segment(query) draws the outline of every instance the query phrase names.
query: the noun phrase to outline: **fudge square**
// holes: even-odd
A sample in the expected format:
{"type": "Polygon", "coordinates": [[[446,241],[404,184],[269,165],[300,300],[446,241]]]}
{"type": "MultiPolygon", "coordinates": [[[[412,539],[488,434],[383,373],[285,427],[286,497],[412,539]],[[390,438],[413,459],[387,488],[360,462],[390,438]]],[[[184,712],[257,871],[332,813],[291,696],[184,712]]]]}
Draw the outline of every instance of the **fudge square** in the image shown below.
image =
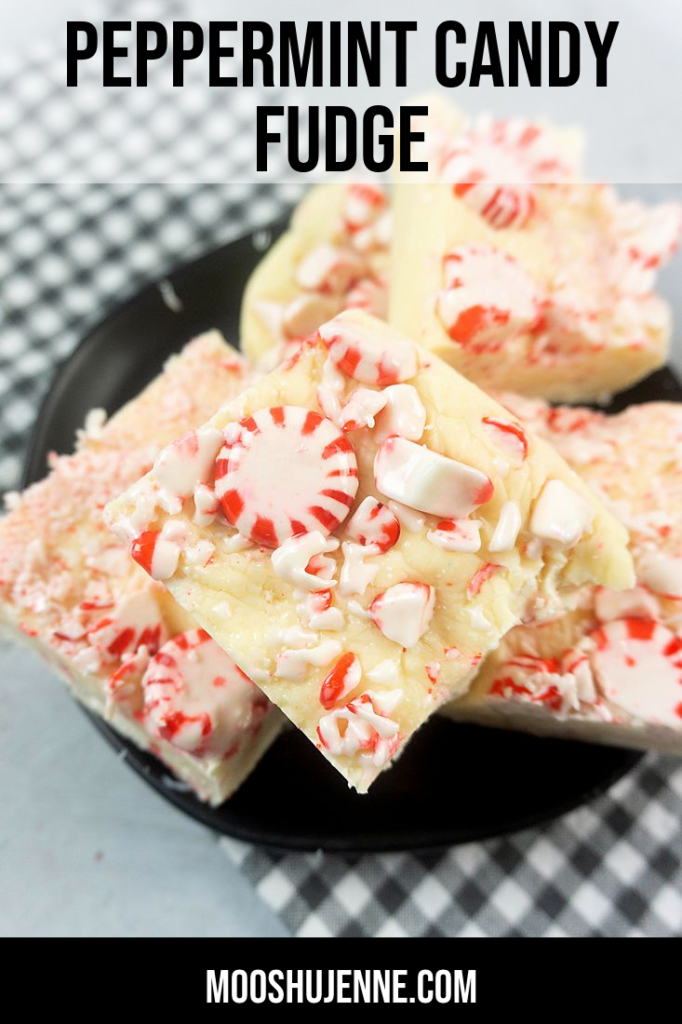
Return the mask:
{"type": "Polygon", "coordinates": [[[206,425],[161,452],[152,471],[107,508],[107,522],[130,546],[133,558],[166,584],[174,597],[309,738],[355,788],[363,793],[414,731],[444,702],[466,690],[482,657],[519,621],[561,613],[575,588],[592,581],[617,589],[633,585],[626,531],[548,445],[524,430],[513,416],[446,365],[368,314],[349,310],[323,326],[281,365],[224,406],[206,425]],[[214,518],[197,506],[197,497],[215,493],[222,509],[214,518]]]}
{"type": "Polygon", "coordinates": [[[682,423],[682,405],[662,402],[634,406],[613,417],[584,408],[551,408],[544,402],[504,395],[504,405],[550,441],[628,527],[638,584],[627,592],[614,593],[603,587],[586,586],[577,609],[555,622],[517,627],[506,635],[498,649],[487,658],[467,695],[447,708],[452,718],[562,737],[682,754],[682,423]]]}
{"type": "Polygon", "coordinates": [[[10,500],[11,511],[0,523],[0,627],[13,638],[27,642],[62,675],[74,696],[144,750],[151,750],[203,799],[218,805],[238,787],[281,728],[283,718],[219,647],[172,601],[164,587],[153,581],[133,562],[102,522],[102,507],[152,466],[159,451],[180,433],[200,424],[225,398],[237,394],[246,384],[245,362],[213,331],[194,340],[168,362],[161,375],[106,423],[103,411],[91,413],[74,455],[51,456],[49,476],[10,500]]]}
{"type": "Polygon", "coordinates": [[[682,224],[682,206],[672,203],[649,207],[635,200],[622,200],[612,187],[585,182],[580,171],[579,144],[574,132],[523,120],[495,121],[486,118],[469,125],[444,102],[429,101],[429,117],[424,119],[429,175],[399,177],[393,195],[393,232],[389,321],[486,389],[505,389],[558,401],[590,400],[627,387],[665,362],[670,335],[669,307],[655,292],[657,271],[676,250],[682,224]]]}

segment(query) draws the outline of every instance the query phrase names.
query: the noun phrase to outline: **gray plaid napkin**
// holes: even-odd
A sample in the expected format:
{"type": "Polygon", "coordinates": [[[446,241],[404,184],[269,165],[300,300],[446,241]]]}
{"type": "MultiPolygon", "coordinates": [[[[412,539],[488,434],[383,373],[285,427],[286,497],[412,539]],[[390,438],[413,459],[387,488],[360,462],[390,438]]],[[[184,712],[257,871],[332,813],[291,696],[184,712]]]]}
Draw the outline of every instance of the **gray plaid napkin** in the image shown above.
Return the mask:
{"type": "MultiPolygon", "coordinates": [[[[256,887],[264,900],[296,935],[535,935],[673,935],[682,932],[682,768],[672,759],[650,757],[601,799],[542,829],[432,855],[386,855],[350,860],[323,855],[277,854],[225,840],[224,849],[256,887]]],[[[28,435],[55,368],[96,320],[142,285],[165,275],[174,265],[281,215],[293,197],[291,190],[273,187],[172,185],[168,186],[0,186],[0,490],[17,486],[28,435]]],[[[72,130],[72,114],[51,91],[57,72],[52,50],[48,46],[20,64],[0,64],[0,181],[30,175],[31,155],[53,149],[55,162],[76,156],[62,147],[63,133],[72,130]]],[[[212,145],[210,129],[193,155],[175,146],[195,112],[179,103],[146,115],[145,127],[156,124],[155,132],[140,132],[138,108],[119,93],[113,106],[98,113],[102,139],[137,140],[125,150],[128,160],[146,161],[161,147],[172,173],[174,158],[189,181],[194,161],[204,160],[212,145]]],[[[236,138],[251,128],[239,120],[238,110],[230,110],[236,138]]]]}

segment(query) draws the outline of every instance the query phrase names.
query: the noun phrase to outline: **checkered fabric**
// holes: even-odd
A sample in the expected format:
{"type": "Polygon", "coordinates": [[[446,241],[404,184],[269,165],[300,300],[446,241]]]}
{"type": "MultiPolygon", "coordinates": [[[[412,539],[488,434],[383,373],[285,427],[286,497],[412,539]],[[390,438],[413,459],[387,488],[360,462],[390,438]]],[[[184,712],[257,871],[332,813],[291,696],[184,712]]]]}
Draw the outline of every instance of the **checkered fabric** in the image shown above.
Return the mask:
{"type": "Polygon", "coordinates": [[[380,854],[351,860],[336,856],[273,853],[224,838],[223,847],[294,934],[301,937],[360,936],[376,937],[597,936],[674,936],[682,932],[682,770],[673,759],[646,757],[644,764],[618,783],[607,795],[547,826],[485,843],[466,844],[438,854],[380,854]]]}
{"type": "MultiPolygon", "coordinates": [[[[670,759],[650,757],[601,799],[543,828],[434,855],[386,855],[347,860],[337,856],[278,854],[225,840],[225,851],[295,935],[321,936],[462,935],[673,935],[682,932],[682,768],[670,759]]],[[[293,190],[271,186],[204,185],[29,186],[0,184],[0,490],[16,486],[31,425],[56,367],[94,322],[146,282],[163,277],[174,265],[281,215],[294,197],[293,190]]],[[[56,168],[65,157],[54,142],[66,115],[58,104],[52,111],[49,100],[56,70],[51,49],[39,49],[27,63],[0,66],[0,180],[19,179],[35,154],[53,146],[56,168]]],[[[167,164],[177,156],[189,181],[192,174],[192,155],[162,141],[181,137],[192,112],[181,104],[165,108],[161,121],[145,120],[145,132],[139,130],[139,109],[120,95],[100,123],[106,132],[137,139],[129,157],[143,160],[161,146],[167,164]]],[[[204,145],[196,149],[193,159],[204,160],[212,144],[210,117],[204,145]]],[[[241,131],[238,110],[229,113],[241,131]]]]}

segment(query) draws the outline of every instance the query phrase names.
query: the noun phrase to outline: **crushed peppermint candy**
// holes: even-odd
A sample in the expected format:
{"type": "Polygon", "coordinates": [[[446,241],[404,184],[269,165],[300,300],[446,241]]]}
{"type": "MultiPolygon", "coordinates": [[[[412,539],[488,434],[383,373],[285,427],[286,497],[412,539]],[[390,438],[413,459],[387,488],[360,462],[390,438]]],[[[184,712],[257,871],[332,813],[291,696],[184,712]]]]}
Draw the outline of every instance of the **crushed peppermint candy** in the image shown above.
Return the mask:
{"type": "Polygon", "coordinates": [[[362,668],[359,660],[355,654],[347,651],[337,662],[324,679],[321,685],[319,697],[320,703],[326,710],[330,710],[343,701],[359,684],[362,678],[362,668]]]}
{"type": "Polygon", "coordinates": [[[400,535],[400,522],[393,512],[385,505],[373,497],[368,495],[359,505],[348,522],[346,527],[349,537],[363,546],[372,545],[376,547],[383,553],[387,551],[397,543],[400,535]]]}
{"type": "Polygon", "coordinates": [[[494,490],[492,482],[486,475],[475,469],[423,446],[396,436],[391,436],[381,443],[374,462],[374,476],[377,489],[381,494],[419,511],[447,518],[464,518],[492,498],[494,490]]]}
{"type": "Polygon", "coordinates": [[[466,518],[460,519],[448,519],[439,521],[435,528],[427,532],[427,538],[431,543],[445,551],[468,553],[475,553],[479,551],[481,546],[480,530],[482,525],[482,520],[473,520],[466,518]]]}
{"type": "Polygon", "coordinates": [[[612,621],[599,627],[592,635],[595,648],[590,657],[598,688],[605,698],[629,714],[640,720],[679,728],[682,717],[682,638],[654,620],[631,618],[612,621]]]}
{"type": "Polygon", "coordinates": [[[436,302],[438,314],[449,336],[454,342],[478,350],[496,351],[506,340],[522,331],[532,330],[539,318],[540,300],[536,286],[522,265],[508,254],[492,247],[468,246],[449,251],[444,258],[444,288],[439,292],[436,302]]]}
{"type": "Polygon", "coordinates": [[[370,617],[379,630],[389,639],[408,649],[416,645],[428,628],[435,606],[435,589],[427,584],[410,581],[406,581],[389,588],[374,599],[369,609],[370,617]]]}
{"type": "Polygon", "coordinates": [[[376,692],[367,690],[343,707],[336,709],[321,717],[317,730],[321,747],[334,756],[353,756],[358,754],[377,768],[383,768],[398,750],[402,738],[399,725],[389,717],[403,699],[403,692],[399,689],[376,692]]]}
{"type": "Polygon", "coordinates": [[[530,531],[537,538],[550,544],[566,548],[575,546],[592,523],[594,512],[592,508],[584,498],[558,479],[553,479],[546,482],[534,505],[530,523],[530,531]]]}

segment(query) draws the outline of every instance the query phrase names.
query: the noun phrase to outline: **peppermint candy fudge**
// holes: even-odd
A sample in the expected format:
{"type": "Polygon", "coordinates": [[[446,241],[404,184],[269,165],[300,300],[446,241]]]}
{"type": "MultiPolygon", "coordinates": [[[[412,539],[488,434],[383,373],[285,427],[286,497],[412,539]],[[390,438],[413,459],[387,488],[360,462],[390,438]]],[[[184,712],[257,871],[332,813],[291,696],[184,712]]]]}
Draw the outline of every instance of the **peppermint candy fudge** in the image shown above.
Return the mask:
{"type": "Polygon", "coordinates": [[[414,732],[442,703],[466,690],[483,656],[517,623],[565,610],[574,589],[589,581],[618,589],[633,586],[626,531],[602,506],[593,493],[545,442],[534,437],[517,419],[449,367],[379,321],[360,311],[345,311],[296,348],[287,361],[224,406],[205,426],[162,451],[151,472],[107,508],[107,521],[153,578],[163,580],[176,600],[360,792],[364,792],[414,732]],[[215,515],[196,505],[196,495],[213,495],[220,508],[215,515]]]}
{"type": "Polygon", "coordinates": [[[390,207],[387,193],[376,183],[321,184],[311,189],[295,211],[288,229],[259,264],[248,283],[243,300],[240,330],[242,350],[255,362],[274,349],[271,365],[281,358],[288,343],[300,341],[345,308],[358,308],[385,319],[388,305],[387,278],[390,236],[390,207]]]}
{"type": "Polygon", "coordinates": [[[656,403],[634,406],[613,417],[582,408],[551,408],[544,403],[505,394],[502,401],[517,416],[552,443],[628,529],[638,584],[631,590],[615,593],[603,587],[589,587],[581,594],[578,608],[558,621],[536,626],[521,626],[510,632],[486,662],[468,694],[446,710],[457,720],[520,729],[541,734],[682,753],[682,440],[682,404],[656,403]]]}
{"type": "Polygon", "coordinates": [[[171,358],[160,376],[107,423],[102,410],[91,413],[74,455],[50,457],[50,475],[21,494],[9,497],[10,512],[0,523],[0,626],[13,638],[27,642],[64,677],[72,693],[89,709],[107,719],[120,733],[159,756],[172,771],[211,804],[219,804],[239,786],[280,729],[283,718],[221,648],[171,600],[166,590],[140,569],[101,521],[104,505],[149,469],[162,448],[181,432],[202,422],[215,406],[246,386],[245,362],[215,331],[195,339],[178,355],[171,358]]]}
{"type": "Polygon", "coordinates": [[[620,199],[613,188],[585,182],[580,176],[579,141],[574,132],[561,131],[541,122],[481,120],[469,125],[440,101],[430,101],[420,156],[428,160],[429,174],[399,176],[393,194],[393,234],[389,320],[485,389],[512,389],[519,393],[570,402],[600,398],[632,384],[664,363],[670,336],[670,309],[654,291],[657,271],[676,250],[682,226],[682,207],[675,203],[653,207],[620,199]]]}

